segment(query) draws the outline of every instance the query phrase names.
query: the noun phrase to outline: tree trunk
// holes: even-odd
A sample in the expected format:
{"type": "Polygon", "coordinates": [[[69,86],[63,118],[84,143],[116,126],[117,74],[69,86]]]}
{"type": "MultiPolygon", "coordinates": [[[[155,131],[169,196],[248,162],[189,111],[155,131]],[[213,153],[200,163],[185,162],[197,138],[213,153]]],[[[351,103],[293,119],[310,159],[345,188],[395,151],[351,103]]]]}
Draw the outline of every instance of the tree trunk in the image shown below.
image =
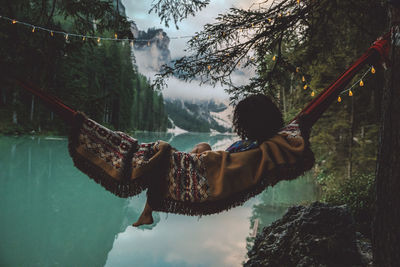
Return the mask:
{"type": "Polygon", "coordinates": [[[400,22],[400,8],[396,8],[391,6],[389,11],[390,25],[394,30],[392,37],[392,46],[390,54],[391,67],[385,75],[386,84],[383,90],[381,126],[377,166],[376,187],[376,206],[373,230],[373,246],[374,264],[381,267],[390,266],[399,266],[400,258],[400,74],[400,32],[399,28],[400,22]]]}

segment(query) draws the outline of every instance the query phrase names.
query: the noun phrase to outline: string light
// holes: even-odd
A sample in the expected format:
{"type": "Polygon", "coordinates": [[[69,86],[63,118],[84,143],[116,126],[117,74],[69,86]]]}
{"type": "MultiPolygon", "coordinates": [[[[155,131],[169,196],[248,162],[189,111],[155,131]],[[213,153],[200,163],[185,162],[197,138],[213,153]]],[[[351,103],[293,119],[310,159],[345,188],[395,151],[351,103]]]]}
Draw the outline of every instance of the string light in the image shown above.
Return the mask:
{"type": "Polygon", "coordinates": [[[304,76],[302,76],[302,82],[305,82],[306,81],[304,76]]]}
{"type": "Polygon", "coordinates": [[[342,101],[341,97],[339,96],[337,100],[339,103],[342,101]]]}
{"type": "MultiPolygon", "coordinates": [[[[352,90],[355,86],[359,85],[360,86],[364,86],[364,80],[363,80],[370,72],[373,73],[373,66],[371,66],[362,76],[358,81],[353,84],[350,88],[341,92],[340,95],[344,94],[344,93],[348,92],[348,96],[352,97],[354,94],[352,90]]],[[[339,101],[339,97],[338,99],[338,103],[339,102],[341,102],[341,97],[339,101]]]]}
{"type": "Polygon", "coordinates": [[[315,96],[315,92],[313,91],[312,91],[311,96],[314,97],[315,96]]]}
{"type": "Polygon", "coordinates": [[[375,74],[376,72],[375,68],[372,66],[371,71],[372,74],[375,74]]]}
{"type": "Polygon", "coordinates": [[[306,90],[308,86],[307,84],[305,85],[304,85],[303,89],[306,90]]]}
{"type": "Polygon", "coordinates": [[[99,36],[97,39],[98,44],[99,42],[100,44],[101,39],[99,36]]]}
{"type": "Polygon", "coordinates": [[[207,67],[209,71],[211,70],[211,66],[209,64],[207,67]]]}
{"type": "Polygon", "coordinates": [[[276,60],[276,56],[273,56],[272,60],[275,61],[276,60]]]}
{"type": "Polygon", "coordinates": [[[297,73],[301,70],[300,69],[299,67],[296,67],[296,71],[297,73]]]}
{"type": "MultiPolygon", "coordinates": [[[[91,39],[101,40],[105,40],[112,41],[110,40],[121,41],[130,41],[133,39],[127,38],[118,38],[118,34],[116,33],[114,34],[114,38],[110,37],[92,36],[72,33],[68,33],[61,31],[54,30],[34,25],[24,22],[22,22],[3,16],[0,15],[0,19],[8,20],[9,21],[13,24],[19,24],[30,27],[32,28],[32,32],[35,32],[36,30],[40,30],[49,32],[51,36],[54,36],[54,34],[61,34],[65,36],[68,34],[69,37],[73,37],[82,38],[82,40],[91,39]]],[[[268,19],[262,18],[264,19],[257,20],[251,23],[249,26],[254,27],[256,22],[257,23],[264,21],[273,22],[273,18],[266,18],[268,19]]],[[[172,37],[168,37],[170,39],[193,38],[195,36],[176,36],[172,37]]],[[[235,27],[239,29],[242,33],[243,31],[243,26],[239,26],[241,27],[235,27]]],[[[136,39],[134,40],[141,41],[147,41],[149,40],[143,39],[136,39]]],[[[278,17],[282,17],[283,15],[284,14],[280,13],[279,12],[278,17]]],[[[221,34],[225,37],[226,33],[224,32],[221,34]]],[[[288,10],[287,15],[291,14],[288,10]]]]}

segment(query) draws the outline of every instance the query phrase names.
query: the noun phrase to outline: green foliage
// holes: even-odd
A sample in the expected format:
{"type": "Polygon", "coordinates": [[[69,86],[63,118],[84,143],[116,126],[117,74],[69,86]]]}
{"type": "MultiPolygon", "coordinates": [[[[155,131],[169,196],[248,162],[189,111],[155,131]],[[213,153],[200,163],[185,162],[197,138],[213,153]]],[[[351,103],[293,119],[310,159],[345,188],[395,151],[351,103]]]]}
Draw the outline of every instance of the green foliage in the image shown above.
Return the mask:
{"type": "Polygon", "coordinates": [[[374,209],[374,204],[375,176],[373,172],[369,174],[360,174],[354,175],[349,179],[345,178],[340,181],[332,175],[319,175],[318,182],[320,183],[323,193],[322,200],[336,205],[347,205],[351,210],[358,225],[358,229],[368,236],[370,236],[370,230],[374,209]]]}
{"type": "MultiPolygon", "coordinates": [[[[0,47],[1,68],[0,79],[3,85],[0,89],[1,133],[40,131],[55,131],[66,134],[65,126],[50,112],[39,104],[37,99],[19,89],[9,77],[23,80],[45,89],[51,94],[56,96],[73,108],[84,112],[94,119],[114,129],[127,130],[151,130],[164,131],[168,122],[161,93],[153,90],[146,78],[139,74],[132,63],[134,59],[129,44],[104,41],[98,44],[95,40],[89,39],[84,41],[79,38],[70,37],[67,42],[64,36],[56,34],[52,37],[49,33],[37,29],[34,34],[30,28],[1,20],[0,47]]],[[[112,1],[44,1],[40,2],[8,1],[7,5],[0,7],[2,15],[60,31],[83,33],[91,35],[112,36],[117,32],[119,37],[130,37],[129,25],[124,15],[117,12],[118,2],[112,1]]]]}

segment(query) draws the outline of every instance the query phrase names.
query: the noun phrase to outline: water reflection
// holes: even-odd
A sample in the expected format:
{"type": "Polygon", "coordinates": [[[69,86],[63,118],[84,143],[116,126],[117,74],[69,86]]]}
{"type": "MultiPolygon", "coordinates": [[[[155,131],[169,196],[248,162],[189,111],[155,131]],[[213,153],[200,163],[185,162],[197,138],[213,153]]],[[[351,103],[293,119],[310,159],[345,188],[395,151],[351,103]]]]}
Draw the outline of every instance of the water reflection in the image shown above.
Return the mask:
{"type": "MultiPolygon", "coordinates": [[[[145,201],[145,194],[129,199],[121,199],[108,192],[81,173],[74,167],[67,151],[67,140],[63,138],[0,137],[0,208],[1,212],[0,229],[0,266],[169,266],[240,266],[246,255],[246,239],[249,235],[251,223],[256,218],[260,218],[260,227],[281,216],[288,205],[294,202],[302,202],[310,192],[309,182],[302,180],[280,184],[264,193],[258,198],[251,199],[242,206],[220,214],[200,218],[168,214],[155,214],[155,225],[139,229],[129,226],[138,218],[145,201]]],[[[199,142],[209,142],[214,149],[223,149],[233,142],[234,136],[186,133],[178,136],[163,133],[136,133],[135,137],[141,142],[151,142],[159,139],[167,141],[179,150],[188,151],[199,142]]]]}

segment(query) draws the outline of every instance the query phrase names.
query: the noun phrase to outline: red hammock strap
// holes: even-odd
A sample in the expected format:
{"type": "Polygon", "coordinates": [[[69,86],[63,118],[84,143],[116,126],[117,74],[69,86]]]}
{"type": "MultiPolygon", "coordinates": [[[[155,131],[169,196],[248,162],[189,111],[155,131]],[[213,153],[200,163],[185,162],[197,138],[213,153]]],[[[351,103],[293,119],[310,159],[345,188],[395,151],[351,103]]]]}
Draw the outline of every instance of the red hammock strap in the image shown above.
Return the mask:
{"type": "Polygon", "coordinates": [[[345,88],[348,84],[364,65],[368,63],[373,64],[379,63],[380,61],[387,62],[389,49],[390,45],[388,40],[390,36],[389,34],[385,34],[385,35],[376,41],[373,45],[334,82],[314,98],[293,120],[298,120],[300,116],[307,118],[307,127],[312,127],[313,124],[320,118],[323,113],[345,88]]]}
{"type": "Polygon", "coordinates": [[[40,89],[33,87],[35,86],[29,85],[19,80],[16,80],[17,85],[18,84],[26,90],[30,92],[34,95],[40,98],[46,104],[50,107],[50,109],[58,114],[65,120],[69,122],[73,122],[73,117],[75,116],[77,112],[76,111],[65,104],[60,100],[57,98],[47,93],[40,89]]]}

